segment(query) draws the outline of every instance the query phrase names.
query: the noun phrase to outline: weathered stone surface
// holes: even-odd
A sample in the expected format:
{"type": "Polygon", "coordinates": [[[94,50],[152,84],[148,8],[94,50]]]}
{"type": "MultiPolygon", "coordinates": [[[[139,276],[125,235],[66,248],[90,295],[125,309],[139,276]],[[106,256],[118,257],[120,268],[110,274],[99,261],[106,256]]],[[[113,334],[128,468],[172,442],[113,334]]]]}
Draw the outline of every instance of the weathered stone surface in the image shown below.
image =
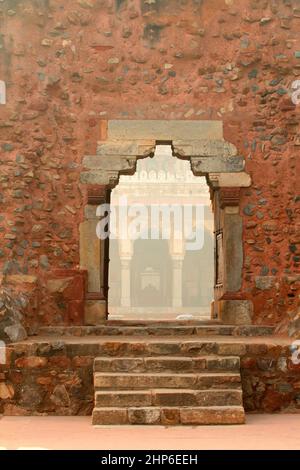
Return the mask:
{"type": "MultiPolygon", "coordinates": [[[[231,292],[235,292],[240,290],[242,283],[243,253],[243,245],[242,241],[243,229],[243,224],[242,217],[238,214],[224,214],[224,239],[223,246],[225,263],[224,270],[224,290],[231,292]]],[[[240,323],[236,321],[232,315],[232,322],[226,321],[226,323],[240,323]]],[[[250,324],[252,320],[248,319],[248,321],[243,322],[250,324]]]]}
{"type": "Polygon", "coordinates": [[[115,171],[119,172],[120,171],[124,172],[127,171],[134,171],[136,163],[137,158],[135,155],[131,156],[123,155],[111,155],[107,156],[103,155],[97,155],[93,156],[85,156],[83,160],[83,167],[94,170],[99,170],[110,173],[115,171]]]}
{"type": "Polygon", "coordinates": [[[28,299],[25,295],[14,292],[9,288],[2,285],[0,280],[0,339],[9,342],[23,341],[27,336],[26,330],[22,324],[23,316],[23,311],[28,302],[28,299]]]}
{"type": "Polygon", "coordinates": [[[96,403],[96,407],[106,407],[110,406],[117,407],[128,407],[135,406],[133,407],[146,406],[152,406],[152,396],[151,391],[146,391],[138,390],[140,391],[130,390],[126,391],[122,390],[112,391],[105,391],[101,390],[96,392],[95,397],[96,403]]]}
{"type": "Polygon", "coordinates": [[[223,322],[229,324],[247,324],[251,323],[253,315],[253,305],[251,301],[247,300],[223,300],[222,303],[222,308],[221,317],[223,322]]]}
{"type": "Polygon", "coordinates": [[[191,425],[200,424],[243,424],[245,421],[245,415],[244,411],[242,407],[216,407],[214,408],[204,408],[184,409],[184,408],[180,410],[180,416],[181,424],[187,424],[191,425]]]}
{"type": "Polygon", "coordinates": [[[202,121],[195,121],[173,120],[169,121],[155,120],[140,121],[134,120],[110,120],[108,124],[108,139],[152,139],[166,141],[185,139],[188,135],[188,139],[223,139],[223,126],[222,121],[202,121]]]}
{"type": "MultiPolygon", "coordinates": [[[[181,157],[192,157],[192,163],[195,162],[195,167],[197,164],[197,157],[214,157],[221,160],[224,159],[228,159],[228,161],[231,157],[235,157],[238,159],[237,155],[237,151],[236,147],[232,144],[222,139],[213,139],[203,138],[205,139],[193,140],[174,140],[173,143],[174,152],[181,157]]],[[[219,172],[216,169],[215,172],[219,172]]]]}
{"type": "MultiPolygon", "coordinates": [[[[106,318],[106,311],[107,309],[106,302],[102,300],[86,300],[85,303],[85,311],[84,316],[85,320],[85,324],[90,325],[98,325],[104,322],[106,318]]],[[[90,289],[92,289],[91,286],[90,289]]]]}
{"type": "Polygon", "coordinates": [[[50,397],[50,399],[55,405],[60,406],[66,407],[70,406],[70,398],[65,386],[62,383],[61,385],[57,385],[54,389],[52,394],[50,397]]]}
{"type": "Polygon", "coordinates": [[[227,173],[212,173],[212,171],[209,175],[209,180],[214,186],[221,187],[249,187],[251,184],[251,179],[250,175],[245,172],[227,173]]]}
{"type": "Polygon", "coordinates": [[[191,167],[194,175],[202,175],[206,173],[217,172],[223,173],[240,172],[244,169],[244,162],[243,157],[237,156],[232,157],[212,156],[202,156],[197,157],[191,157],[191,167]]]}
{"type": "MultiPolygon", "coordinates": [[[[80,266],[88,271],[88,292],[100,292],[100,269],[99,269],[101,258],[100,260],[101,252],[101,242],[97,236],[96,231],[97,225],[99,221],[97,218],[87,220],[81,223],[79,227],[80,237],[80,266]],[[94,260],[98,260],[97,264],[94,260]]],[[[86,308],[89,309],[89,306],[86,308]]]]}
{"type": "Polygon", "coordinates": [[[99,408],[93,410],[92,421],[93,425],[117,425],[124,424],[128,423],[127,413],[127,409],[117,408],[99,408]]]}
{"type": "Polygon", "coordinates": [[[273,276],[257,276],[255,279],[255,285],[257,289],[262,290],[268,290],[274,287],[275,279],[275,277],[273,276]]]}
{"type": "Polygon", "coordinates": [[[128,415],[129,423],[134,424],[159,424],[160,422],[160,411],[159,409],[151,408],[130,408],[128,411],[128,415]]]}
{"type": "Polygon", "coordinates": [[[108,140],[104,142],[99,142],[97,148],[97,157],[103,156],[112,159],[113,157],[120,156],[121,158],[142,156],[146,156],[154,152],[155,148],[155,140],[150,140],[151,138],[146,139],[148,140],[140,140],[138,141],[134,139],[126,141],[126,139],[118,140],[108,140]]]}
{"type": "Polygon", "coordinates": [[[93,171],[83,171],[80,175],[80,182],[83,184],[97,184],[101,185],[105,184],[113,184],[113,185],[117,183],[119,175],[119,171],[102,171],[97,170],[93,171]]]}
{"type": "Polygon", "coordinates": [[[3,382],[0,382],[0,399],[3,400],[12,399],[14,396],[14,389],[12,385],[12,384],[7,383],[3,382]]]}
{"type": "Polygon", "coordinates": [[[27,333],[24,327],[20,324],[15,324],[13,325],[7,326],[4,328],[4,332],[12,342],[16,342],[21,341],[27,338],[27,333]]]}

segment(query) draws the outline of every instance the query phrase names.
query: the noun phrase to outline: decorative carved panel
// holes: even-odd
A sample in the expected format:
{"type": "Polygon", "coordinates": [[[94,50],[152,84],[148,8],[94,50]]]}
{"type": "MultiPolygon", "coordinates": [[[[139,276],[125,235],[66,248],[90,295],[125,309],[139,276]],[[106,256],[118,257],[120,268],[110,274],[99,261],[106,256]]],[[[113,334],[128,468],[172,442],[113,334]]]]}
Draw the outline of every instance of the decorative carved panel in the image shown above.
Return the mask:
{"type": "Polygon", "coordinates": [[[219,197],[220,207],[222,208],[230,206],[237,206],[239,205],[240,197],[240,188],[238,187],[223,187],[219,189],[219,197]]]}

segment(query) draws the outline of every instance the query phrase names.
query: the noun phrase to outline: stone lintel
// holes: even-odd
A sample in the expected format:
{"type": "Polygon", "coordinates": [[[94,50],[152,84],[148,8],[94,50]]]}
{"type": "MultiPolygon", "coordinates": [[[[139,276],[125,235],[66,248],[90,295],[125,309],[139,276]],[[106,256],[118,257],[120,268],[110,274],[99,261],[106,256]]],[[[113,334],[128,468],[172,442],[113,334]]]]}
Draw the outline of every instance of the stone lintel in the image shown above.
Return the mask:
{"type": "Polygon", "coordinates": [[[136,156],[118,155],[111,155],[107,156],[101,155],[92,155],[90,156],[85,156],[83,160],[83,166],[87,169],[97,170],[98,169],[106,171],[123,171],[134,168],[136,163],[137,158],[136,156]]]}
{"type": "Polygon", "coordinates": [[[108,139],[129,140],[135,140],[152,139],[164,141],[169,141],[186,139],[187,135],[191,139],[223,139],[223,122],[215,120],[206,121],[204,120],[109,120],[108,123],[107,133],[108,139]]]}
{"type": "Polygon", "coordinates": [[[193,172],[196,176],[201,175],[208,173],[226,173],[241,172],[244,168],[244,161],[243,157],[238,156],[232,157],[212,156],[210,157],[207,156],[203,157],[191,157],[191,168],[193,172]]]}
{"type": "Polygon", "coordinates": [[[107,171],[96,170],[92,171],[82,172],[80,175],[80,182],[83,184],[90,184],[109,185],[113,186],[117,183],[119,176],[119,171],[107,171]]]}
{"type": "Polygon", "coordinates": [[[209,173],[208,177],[209,179],[209,183],[214,187],[251,187],[251,177],[245,172],[237,172],[235,173],[209,173]]]}
{"type": "Polygon", "coordinates": [[[180,157],[218,157],[220,158],[237,156],[237,150],[235,146],[229,142],[222,139],[213,139],[206,138],[199,140],[177,140],[173,141],[173,145],[174,153],[180,157]]]}
{"type": "Polygon", "coordinates": [[[146,156],[154,152],[156,143],[155,140],[149,139],[147,140],[139,140],[141,141],[133,140],[126,140],[128,141],[120,140],[110,140],[103,142],[98,142],[97,151],[97,155],[111,156],[115,155],[134,156],[146,156]]]}

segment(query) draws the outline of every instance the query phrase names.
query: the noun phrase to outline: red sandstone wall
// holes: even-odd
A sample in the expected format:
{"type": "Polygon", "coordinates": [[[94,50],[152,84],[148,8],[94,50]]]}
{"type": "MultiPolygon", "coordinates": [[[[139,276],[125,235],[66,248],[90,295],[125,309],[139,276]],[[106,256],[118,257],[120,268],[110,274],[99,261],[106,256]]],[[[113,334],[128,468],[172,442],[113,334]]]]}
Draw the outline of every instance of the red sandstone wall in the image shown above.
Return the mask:
{"type": "MultiPolygon", "coordinates": [[[[241,211],[244,217],[244,241],[245,261],[243,277],[243,295],[254,300],[256,323],[277,323],[296,312],[297,292],[296,275],[299,271],[299,191],[300,107],[291,102],[291,86],[294,80],[300,79],[300,2],[295,0],[5,0],[0,3],[0,78],[7,83],[7,104],[0,107],[0,263],[5,272],[38,275],[41,284],[57,269],[75,268],[79,261],[78,225],[82,217],[83,196],[78,181],[83,155],[95,152],[100,130],[99,119],[220,119],[224,120],[225,138],[235,144],[246,159],[246,169],[253,177],[253,187],[242,192],[241,211]]],[[[69,322],[63,313],[57,313],[57,305],[49,303],[46,293],[40,298],[39,316],[41,323],[69,322]]]]}

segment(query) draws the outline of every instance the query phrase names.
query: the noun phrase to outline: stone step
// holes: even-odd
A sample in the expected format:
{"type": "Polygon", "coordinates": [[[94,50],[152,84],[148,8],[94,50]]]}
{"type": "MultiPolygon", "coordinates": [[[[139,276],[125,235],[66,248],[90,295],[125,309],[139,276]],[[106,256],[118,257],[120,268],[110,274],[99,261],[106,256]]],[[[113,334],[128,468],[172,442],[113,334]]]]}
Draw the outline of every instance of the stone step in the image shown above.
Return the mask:
{"type": "Polygon", "coordinates": [[[97,391],[95,394],[95,401],[96,407],[123,407],[178,406],[202,406],[242,406],[242,390],[194,390],[186,389],[160,389],[140,390],[136,391],[130,390],[117,390],[97,391]]]}
{"type": "Polygon", "coordinates": [[[246,354],[246,345],[242,342],[234,342],[218,340],[198,339],[189,339],[192,337],[184,337],[179,340],[158,338],[154,339],[143,339],[105,340],[98,343],[98,356],[123,357],[136,357],[134,358],[149,356],[153,357],[160,356],[183,356],[187,357],[192,356],[216,355],[227,356],[238,356],[246,354]]]}
{"type": "Polygon", "coordinates": [[[241,386],[241,378],[239,373],[214,373],[208,372],[204,373],[176,373],[141,373],[100,373],[98,372],[94,374],[94,382],[95,390],[104,389],[132,390],[158,388],[171,388],[207,389],[239,389],[241,386]]]}
{"type": "Polygon", "coordinates": [[[243,424],[245,421],[245,414],[243,406],[233,406],[179,407],[145,407],[131,407],[127,408],[115,407],[96,407],[93,411],[92,421],[94,425],[124,425],[128,424],[145,425],[196,425],[243,424]]]}
{"type": "Polygon", "coordinates": [[[148,336],[199,336],[203,337],[210,336],[265,336],[273,333],[274,328],[269,326],[244,325],[246,326],[212,324],[184,324],[168,323],[164,324],[161,322],[156,324],[154,323],[136,324],[110,324],[95,326],[76,326],[66,327],[62,326],[48,327],[40,327],[38,331],[38,335],[49,336],[55,335],[64,336],[137,336],[141,337],[148,336]]]}
{"type": "Polygon", "coordinates": [[[210,356],[188,357],[171,357],[167,356],[143,357],[139,358],[131,357],[96,357],[94,364],[94,372],[135,372],[139,373],[146,372],[174,372],[178,373],[185,372],[199,372],[207,370],[212,371],[228,371],[226,372],[240,371],[240,358],[236,356],[222,356],[208,355],[210,356]]]}

